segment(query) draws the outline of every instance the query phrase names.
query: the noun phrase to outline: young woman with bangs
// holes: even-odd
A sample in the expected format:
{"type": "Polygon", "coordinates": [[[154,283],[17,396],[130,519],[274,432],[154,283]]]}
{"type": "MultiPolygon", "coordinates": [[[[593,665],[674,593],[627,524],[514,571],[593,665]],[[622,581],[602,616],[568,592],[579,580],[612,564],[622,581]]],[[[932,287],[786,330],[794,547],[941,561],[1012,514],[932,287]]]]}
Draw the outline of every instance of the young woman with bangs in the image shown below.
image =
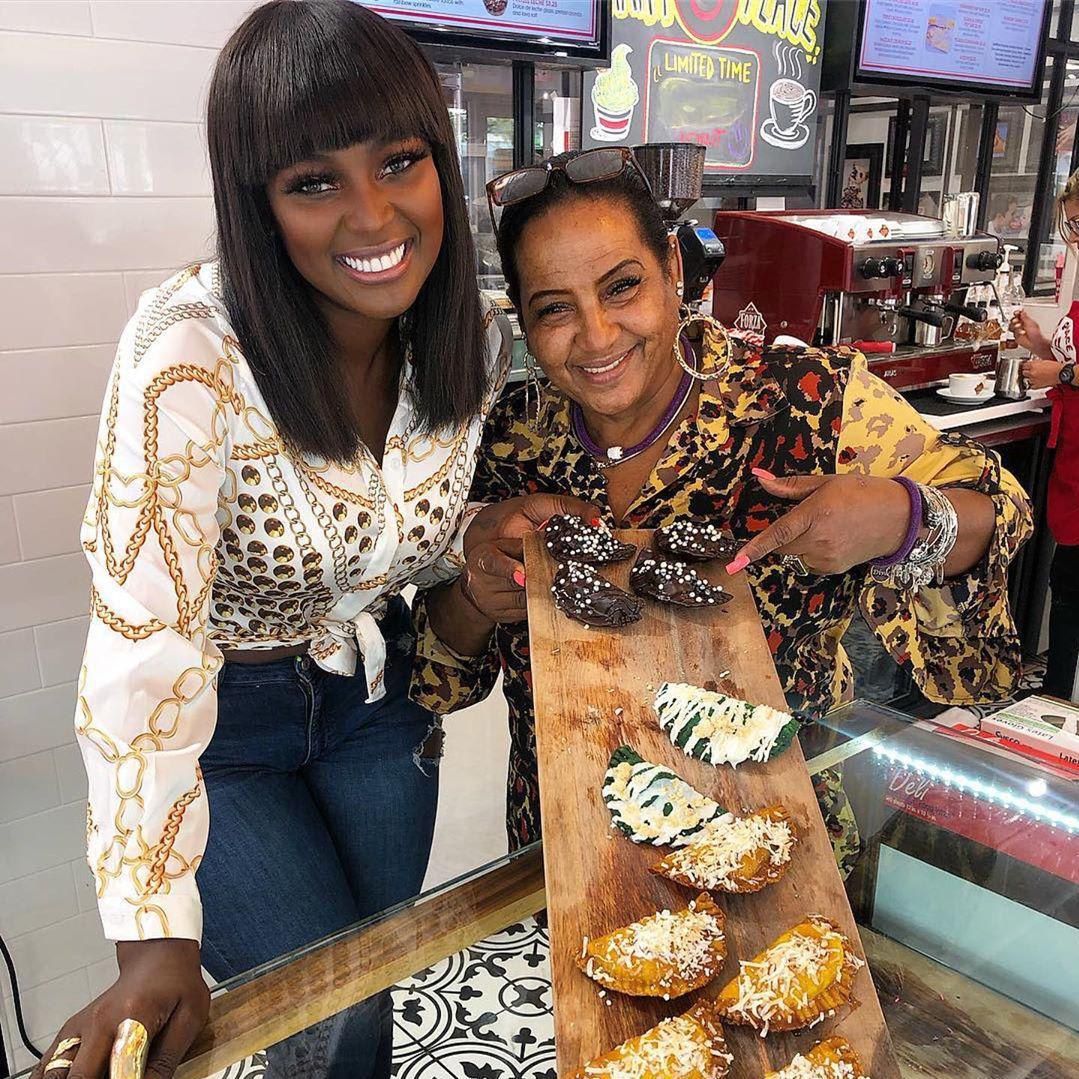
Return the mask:
{"type": "MultiPolygon", "coordinates": [[[[520,612],[519,536],[551,514],[576,508],[566,499],[521,499],[468,517],[468,493],[483,420],[507,373],[510,341],[503,321],[481,306],[455,141],[436,74],[412,41],[378,16],[346,0],[271,1],[249,15],[220,54],[210,90],[207,127],[218,230],[218,260],[187,268],[145,295],[121,339],[105,402],[83,541],[93,572],[92,613],[75,723],[89,778],[88,853],[106,935],[117,942],[119,981],[65,1025],[35,1073],[91,1079],[110,1074],[171,1076],[206,1018],[209,1000],[199,965],[222,980],[320,939],[419,892],[426,869],[435,818],[441,733],[436,716],[407,699],[416,639],[401,590],[410,583],[428,588],[422,617],[452,648],[473,649],[499,617],[520,612]]],[[[268,1076],[298,1079],[389,1077],[392,1042],[390,996],[383,993],[270,1048],[268,1076]]]]}

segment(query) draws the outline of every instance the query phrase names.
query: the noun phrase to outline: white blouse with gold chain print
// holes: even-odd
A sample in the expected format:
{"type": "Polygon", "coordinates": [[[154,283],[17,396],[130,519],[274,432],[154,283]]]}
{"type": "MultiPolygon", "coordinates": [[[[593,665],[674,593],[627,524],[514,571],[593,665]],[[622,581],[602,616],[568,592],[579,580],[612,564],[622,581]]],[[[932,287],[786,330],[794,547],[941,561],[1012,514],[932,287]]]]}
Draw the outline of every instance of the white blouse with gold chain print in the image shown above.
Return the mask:
{"type": "Polygon", "coordinates": [[[480,417],[450,433],[419,435],[411,395],[404,388],[390,428],[381,469],[367,450],[346,467],[294,452],[282,442],[229,325],[213,263],[187,269],[145,295],[121,339],[103,410],[93,487],[81,537],[93,574],[91,622],[79,687],[76,726],[89,777],[88,854],[108,938],[201,937],[201,906],[194,878],[208,833],[208,810],[197,760],[213,735],[217,714],[216,683],[223,648],[269,648],[308,642],[314,662],[330,672],[352,674],[361,655],[371,701],[384,695],[383,671],[386,649],[377,621],[389,599],[410,583],[426,587],[459,573],[459,544],[482,422],[508,371],[510,337],[504,319],[485,313],[493,385],[480,417]]]}

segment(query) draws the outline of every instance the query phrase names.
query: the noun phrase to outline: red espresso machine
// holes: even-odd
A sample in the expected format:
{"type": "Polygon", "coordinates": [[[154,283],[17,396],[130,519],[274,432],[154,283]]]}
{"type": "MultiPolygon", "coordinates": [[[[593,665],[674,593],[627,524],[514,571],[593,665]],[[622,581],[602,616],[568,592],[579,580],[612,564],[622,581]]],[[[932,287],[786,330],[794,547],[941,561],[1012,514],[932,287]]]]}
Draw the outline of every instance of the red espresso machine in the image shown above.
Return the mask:
{"type": "Polygon", "coordinates": [[[943,221],[918,215],[872,211],[799,210],[795,211],[719,211],[713,229],[726,246],[726,260],[713,281],[713,313],[727,326],[762,335],[767,343],[784,334],[814,345],[862,344],[872,370],[895,387],[907,391],[941,382],[954,372],[995,370],[999,341],[987,338],[984,329],[1000,334],[989,307],[967,302],[969,286],[991,283],[1002,261],[995,236],[978,232],[963,238],[946,237],[943,221]]]}

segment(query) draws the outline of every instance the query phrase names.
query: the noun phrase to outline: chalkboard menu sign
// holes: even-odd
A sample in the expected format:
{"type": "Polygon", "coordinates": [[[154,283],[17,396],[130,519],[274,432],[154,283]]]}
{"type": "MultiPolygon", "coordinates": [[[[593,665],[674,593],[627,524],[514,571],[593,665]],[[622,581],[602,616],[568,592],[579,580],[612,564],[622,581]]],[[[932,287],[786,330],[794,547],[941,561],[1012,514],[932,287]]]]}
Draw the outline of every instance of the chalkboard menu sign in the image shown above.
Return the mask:
{"type": "Polygon", "coordinates": [[[706,184],[806,184],[812,177],[825,0],[613,0],[611,67],[587,74],[582,111],[583,143],[590,146],[650,142],[693,142],[706,146],[706,184]]]}

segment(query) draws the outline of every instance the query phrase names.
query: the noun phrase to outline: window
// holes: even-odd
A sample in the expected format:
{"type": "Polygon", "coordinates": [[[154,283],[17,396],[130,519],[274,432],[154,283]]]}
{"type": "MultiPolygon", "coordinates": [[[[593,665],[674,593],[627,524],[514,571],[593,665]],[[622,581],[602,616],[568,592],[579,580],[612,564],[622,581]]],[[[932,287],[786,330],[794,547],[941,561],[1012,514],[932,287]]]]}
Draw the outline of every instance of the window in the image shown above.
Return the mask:
{"type": "Polygon", "coordinates": [[[435,64],[443,87],[444,98],[454,127],[463,174],[466,200],[477,250],[479,286],[486,289],[502,289],[504,285],[486,199],[486,182],[513,167],[513,112],[512,69],[508,66],[467,63],[435,64]]]}
{"type": "Polygon", "coordinates": [[[1034,288],[1034,294],[1051,295],[1055,290],[1056,263],[1065,253],[1065,245],[1057,230],[1054,208],[1056,196],[1063,188],[1072,171],[1079,114],[1079,60],[1067,60],[1061,110],[1058,116],[1053,155],[1051,161],[1051,174],[1044,188],[1039,194],[1045,203],[1034,288]]]}
{"type": "MultiPolygon", "coordinates": [[[[1042,143],[1046,127],[1047,105],[1002,104],[999,108],[994,137],[986,219],[987,230],[1006,244],[1014,245],[1017,249],[1012,258],[1012,266],[1025,266],[1029,246],[1031,221],[1036,198],[1045,194],[1038,190],[1038,173],[1042,143]]],[[[1042,99],[1043,103],[1048,99],[1054,63],[1047,64],[1042,99]]]]}
{"type": "Polygon", "coordinates": [[[572,70],[548,69],[537,67],[535,71],[534,108],[534,150],[538,161],[580,147],[580,106],[582,91],[582,76],[580,71],[572,70]]]}

